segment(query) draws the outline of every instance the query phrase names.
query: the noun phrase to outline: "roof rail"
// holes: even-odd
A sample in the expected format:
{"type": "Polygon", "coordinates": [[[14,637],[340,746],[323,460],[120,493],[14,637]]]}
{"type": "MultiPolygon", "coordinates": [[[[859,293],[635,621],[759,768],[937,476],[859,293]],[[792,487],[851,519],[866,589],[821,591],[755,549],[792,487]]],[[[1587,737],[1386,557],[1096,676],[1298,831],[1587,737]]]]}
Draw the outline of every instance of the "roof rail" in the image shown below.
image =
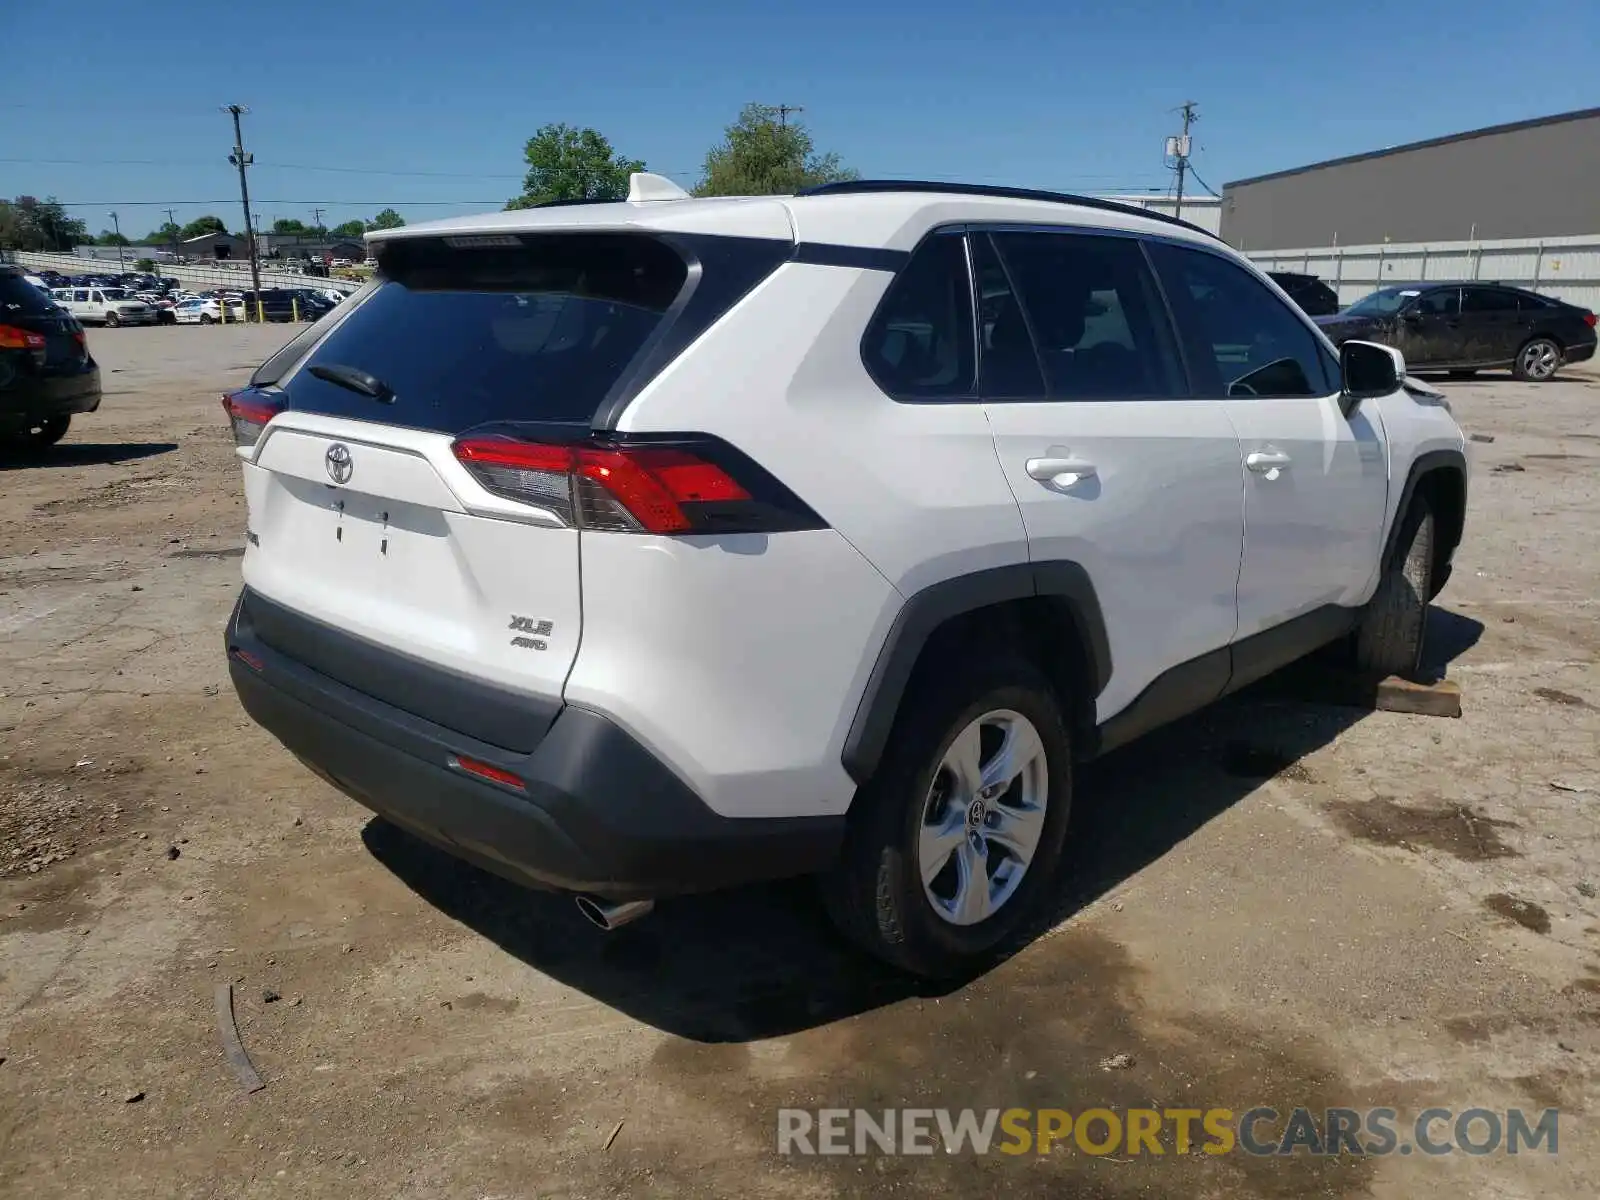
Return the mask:
{"type": "Polygon", "coordinates": [[[1024,188],[972,184],[903,180],[851,180],[820,185],[798,192],[798,196],[809,196],[898,192],[926,192],[1007,198],[1061,203],[1143,217],[1184,228],[1220,240],[1220,236],[1182,219],[1135,205],[1094,197],[1024,188]]]}

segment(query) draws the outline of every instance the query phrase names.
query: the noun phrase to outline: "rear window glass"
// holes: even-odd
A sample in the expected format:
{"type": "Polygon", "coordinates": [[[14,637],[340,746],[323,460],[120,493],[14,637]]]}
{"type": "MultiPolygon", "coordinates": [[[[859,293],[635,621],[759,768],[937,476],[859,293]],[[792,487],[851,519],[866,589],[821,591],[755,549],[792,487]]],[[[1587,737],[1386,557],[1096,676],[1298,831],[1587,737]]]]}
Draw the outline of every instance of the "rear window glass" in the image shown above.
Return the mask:
{"type": "Polygon", "coordinates": [[[55,305],[53,300],[21,276],[8,273],[0,273],[0,313],[7,313],[19,316],[46,316],[55,314],[55,305]]]}
{"type": "Polygon", "coordinates": [[[527,238],[521,247],[453,248],[436,239],[390,242],[379,263],[384,280],[310,354],[283,386],[289,408],[454,433],[491,421],[588,421],[647,341],[683,287],[687,272],[683,259],[665,244],[644,235],[564,235],[527,238]],[[351,367],[376,377],[394,393],[393,403],[382,403],[312,374],[317,365],[351,367]]]}

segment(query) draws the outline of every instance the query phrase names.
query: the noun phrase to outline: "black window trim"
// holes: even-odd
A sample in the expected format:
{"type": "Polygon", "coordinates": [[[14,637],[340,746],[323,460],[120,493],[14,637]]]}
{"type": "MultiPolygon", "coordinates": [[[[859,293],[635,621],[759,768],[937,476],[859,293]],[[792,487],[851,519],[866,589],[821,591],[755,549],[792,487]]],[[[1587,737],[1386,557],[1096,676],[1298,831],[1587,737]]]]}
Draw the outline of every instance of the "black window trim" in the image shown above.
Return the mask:
{"type": "MultiPolygon", "coordinates": [[[[1268,274],[1250,260],[1197,240],[1155,232],[1068,222],[958,220],[932,225],[905,255],[901,270],[927,242],[939,235],[960,234],[964,237],[967,277],[973,315],[974,377],[972,395],[935,397],[897,395],[883,388],[867,365],[866,337],[900,273],[897,269],[866,323],[857,347],[860,362],[874,388],[896,403],[921,404],[992,403],[1085,403],[1081,400],[1025,399],[984,399],[980,393],[981,371],[980,300],[970,240],[971,235],[1004,232],[1069,234],[1131,238],[1140,243],[1147,267],[1155,283],[1170,334],[1176,346],[1186,395],[1171,397],[1116,398],[1116,403],[1145,403],[1178,400],[1217,400],[1195,395],[1194,374],[1165,285],[1149,251],[1149,243],[1160,243],[1204,253],[1254,274],[1276,301],[1268,274]]],[[[1310,397],[1256,396],[1247,399],[1323,399],[1343,393],[1338,352],[1322,328],[1292,302],[1284,307],[1313,336],[1326,386],[1333,390],[1310,397]]]]}

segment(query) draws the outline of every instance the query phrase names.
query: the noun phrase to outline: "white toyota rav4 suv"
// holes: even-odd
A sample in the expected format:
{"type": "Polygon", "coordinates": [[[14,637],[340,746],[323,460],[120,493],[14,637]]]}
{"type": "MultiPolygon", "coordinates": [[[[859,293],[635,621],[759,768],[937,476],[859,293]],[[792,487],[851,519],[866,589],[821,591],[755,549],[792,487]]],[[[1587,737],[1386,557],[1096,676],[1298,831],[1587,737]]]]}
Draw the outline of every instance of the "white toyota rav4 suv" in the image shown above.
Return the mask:
{"type": "Polygon", "coordinates": [[[851,182],[792,197],[690,199],[664,179],[637,175],[628,202],[552,206],[373,232],[378,276],[224,399],[242,458],[249,519],[241,596],[225,635],[232,679],[249,714],[348,796],[456,854],[527,884],[571,892],[607,928],[643,915],[657,897],[813,872],[842,928],[876,954],[917,973],[965,969],[992,952],[1051,889],[1067,829],[1074,766],[1339,640],[1363,670],[1406,673],[1418,667],[1426,605],[1443,585],[1462,531],[1468,477],[1464,438],[1439,394],[1408,379],[1394,350],[1352,341],[1341,352],[1257,269],[1212,236],[1178,221],[1095,199],[945,184],[851,182]]]}

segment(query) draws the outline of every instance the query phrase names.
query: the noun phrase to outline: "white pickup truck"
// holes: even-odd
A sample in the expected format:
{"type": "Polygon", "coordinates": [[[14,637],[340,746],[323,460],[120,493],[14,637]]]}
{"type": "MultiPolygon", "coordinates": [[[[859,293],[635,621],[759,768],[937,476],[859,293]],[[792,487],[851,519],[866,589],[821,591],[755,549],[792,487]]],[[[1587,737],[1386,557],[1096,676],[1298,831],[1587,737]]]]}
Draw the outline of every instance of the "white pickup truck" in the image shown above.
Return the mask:
{"type": "Polygon", "coordinates": [[[123,325],[156,324],[158,320],[158,309],[138,299],[125,289],[110,287],[71,287],[55,289],[51,294],[56,303],[67,310],[83,324],[102,324],[108,327],[123,325]]]}

